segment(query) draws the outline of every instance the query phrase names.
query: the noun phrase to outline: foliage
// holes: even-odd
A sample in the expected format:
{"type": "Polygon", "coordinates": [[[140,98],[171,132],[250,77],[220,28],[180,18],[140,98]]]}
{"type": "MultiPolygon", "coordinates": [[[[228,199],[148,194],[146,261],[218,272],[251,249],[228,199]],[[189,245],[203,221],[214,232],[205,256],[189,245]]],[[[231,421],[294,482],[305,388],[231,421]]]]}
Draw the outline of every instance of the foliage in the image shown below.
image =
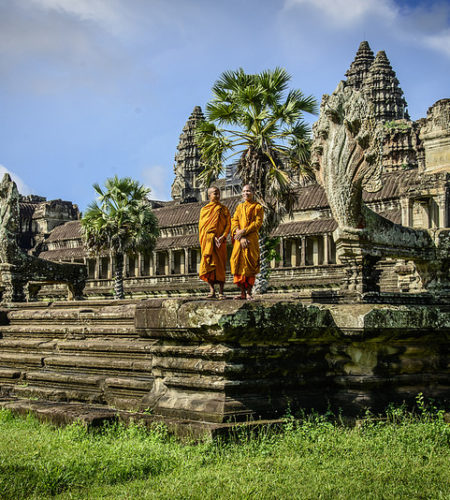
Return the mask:
{"type": "Polygon", "coordinates": [[[411,128],[411,123],[410,123],[403,121],[394,120],[392,121],[387,121],[383,124],[385,129],[391,130],[395,130],[403,132],[409,131],[411,128]]]}
{"type": "Polygon", "coordinates": [[[268,257],[268,261],[274,260],[277,262],[281,262],[281,255],[278,253],[277,248],[281,241],[280,237],[269,237],[271,238],[267,238],[265,244],[268,257]]]}
{"type": "Polygon", "coordinates": [[[128,177],[120,179],[115,176],[106,180],[104,191],[96,182],[93,186],[98,195],[98,201],[91,203],[81,221],[82,230],[86,246],[90,251],[97,251],[108,250],[115,258],[115,280],[114,293],[116,298],[121,299],[125,297],[123,287],[123,255],[135,252],[149,253],[155,246],[157,236],[159,235],[158,222],[147,200],[150,190],[128,177]]]}
{"type": "Polygon", "coordinates": [[[268,429],[249,431],[243,428],[236,431],[235,439],[192,444],[181,444],[170,438],[162,426],[150,430],[135,424],[128,427],[109,425],[96,432],[86,430],[80,423],[58,429],[31,418],[16,418],[9,411],[0,410],[0,498],[43,498],[59,494],[58,498],[196,498],[200,499],[231,498],[387,498],[448,498],[450,491],[448,468],[450,456],[450,425],[444,421],[443,413],[419,395],[417,413],[407,413],[404,408],[391,406],[382,420],[368,412],[361,425],[354,427],[342,426],[331,413],[325,415],[309,414],[297,419],[288,415],[282,432],[268,429]]]}
{"type": "Polygon", "coordinates": [[[198,123],[196,134],[196,140],[202,151],[202,159],[205,166],[202,176],[207,185],[222,172],[224,163],[234,156],[239,155],[237,172],[244,184],[252,184],[255,188],[255,193],[258,200],[265,207],[265,231],[267,235],[277,224],[284,213],[292,211],[294,200],[292,189],[292,180],[296,174],[310,172],[308,167],[310,142],[309,128],[302,120],[304,112],[315,113],[318,105],[312,96],[304,96],[300,90],[288,90],[289,74],[282,68],[264,71],[258,74],[246,74],[242,68],[236,71],[225,71],[213,87],[213,98],[206,106],[206,120],[198,123]]]}
{"type": "Polygon", "coordinates": [[[91,203],[88,207],[81,221],[84,236],[87,248],[96,251],[107,250],[115,254],[122,254],[134,252],[149,252],[154,246],[159,233],[157,219],[148,203],[147,196],[151,191],[129,177],[121,178],[115,176],[106,180],[104,190],[97,182],[93,186],[98,195],[98,200],[91,203]]]}

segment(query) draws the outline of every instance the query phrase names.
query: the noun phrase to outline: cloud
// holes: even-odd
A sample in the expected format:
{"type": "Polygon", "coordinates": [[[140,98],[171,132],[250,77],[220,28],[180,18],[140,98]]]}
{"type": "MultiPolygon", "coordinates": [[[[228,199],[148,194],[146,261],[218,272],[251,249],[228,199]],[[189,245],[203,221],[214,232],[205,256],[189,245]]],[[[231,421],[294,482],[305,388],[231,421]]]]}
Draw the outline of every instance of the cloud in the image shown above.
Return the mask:
{"type": "Polygon", "coordinates": [[[150,198],[157,200],[170,200],[170,185],[168,181],[172,176],[168,174],[168,168],[159,165],[155,165],[142,169],[141,176],[143,180],[143,184],[151,189],[150,198]]]}
{"type": "Polygon", "coordinates": [[[302,7],[312,7],[320,11],[323,16],[337,26],[342,27],[347,27],[358,22],[367,17],[374,14],[379,15],[387,19],[395,17],[395,9],[393,3],[388,0],[286,0],[285,7],[286,10],[302,7]]]}
{"type": "Polygon", "coordinates": [[[41,8],[49,11],[53,11],[76,17],[84,21],[91,21],[113,32],[119,33],[124,25],[124,13],[120,1],[112,0],[31,0],[31,3],[41,8]]]}
{"type": "Polygon", "coordinates": [[[370,32],[375,29],[402,42],[431,49],[450,57],[450,31],[449,27],[450,13],[450,7],[448,3],[442,0],[436,0],[421,4],[405,4],[397,3],[393,0],[285,0],[282,16],[287,18],[296,14],[309,20],[319,34],[321,30],[320,23],[326,23],[337,32],[348,32],[366,31],[370,32]]]}
{"type": "Polygon", "coordinates": [[[450,29],[447,29],[445,32],[429,35],[424,36],[424,40],[425,44],[432,48],[436,50],[443,51],[450,59],[450,29]]]}
{"type": "Polygon", "coordinates": [[[8,173],[16,184],[19,191],[22,195],[27,195],[32,193],[32,191],[17,174],[9,170],[4,166],[0,164],[0,180],[3,178],[4,174],[8,173]]]}

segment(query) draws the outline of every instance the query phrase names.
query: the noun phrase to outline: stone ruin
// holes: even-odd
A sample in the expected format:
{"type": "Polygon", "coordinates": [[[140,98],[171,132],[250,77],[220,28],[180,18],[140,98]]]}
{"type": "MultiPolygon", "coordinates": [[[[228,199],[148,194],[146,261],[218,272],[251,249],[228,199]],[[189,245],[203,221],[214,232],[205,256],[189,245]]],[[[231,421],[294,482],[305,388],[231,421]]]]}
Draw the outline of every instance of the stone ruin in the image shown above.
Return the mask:
{"type": "Polygon", "coordinates": [[[8,302],[21,302],[27,299],[33,301],[43,284],[64,283],[68,286],[70,299],[80,299],[83,295],[83,291],[87,277],[87,271],[85,266],[80,264],[58,263],[47,261],[24,253],[20,248],[17,241],[19,233],[19,195],[16,184],[12,180],[9,174],[5,174],[0,185],[0,267],[1,285],[3,289],[3,301],[8,302]]]}
{"type": "MultiPolygon", "coordinates": [[[[372,210],[363,202],[363,189],[368,192],[376,192],[382,188],[382,166],[384,135],[384,124],[374,118],[373,104],[361,92],[341,82],[333,94],[323,96],[319,119],[313,126],[314,137],[312,162],[317,172],[316,177],[325,190],[332,214],[338,225],[333,234],[338,257],[345,267],[345,276],[341,288],[342,295],[353,300],[380,300],[378,279],[374,270],[379,259],[389,257],[414,261],[421,280],[422,291],[432,293],[432,300],[448,302],[450,286],[448,272],[450,259],[450,229],[421,230],[395,224],[372,210]]],[[[425,300],[423,294],[419,300],[425,300]]]]}

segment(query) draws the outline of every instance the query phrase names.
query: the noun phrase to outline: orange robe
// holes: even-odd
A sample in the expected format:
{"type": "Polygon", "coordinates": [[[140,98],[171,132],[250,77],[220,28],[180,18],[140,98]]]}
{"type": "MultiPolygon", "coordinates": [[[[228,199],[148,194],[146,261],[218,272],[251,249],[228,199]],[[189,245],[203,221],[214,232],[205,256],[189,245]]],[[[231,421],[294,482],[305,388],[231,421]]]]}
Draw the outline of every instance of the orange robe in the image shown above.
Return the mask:
{"type": "Polygon", "coordinates": [[[260,269],[259,231],[263,221],[264,211],[261,205],[254,201],[251,203],[246,201],[238,205],[232,219],[231,226],[231,233],[233,237],[238,229],[245,229],[244,237],[248,239],[248,247],[245,249],[241,247],[240,241],[234,240],[232,253],[230,259],[231,271],[234,276],[234,283],[253,286],[256,275],[260,269]]]}
{"type": "Polygon", "coordinates": [[[230,214],[228,208],[224,205],[220,203],[210,202],[201,209],[199,224],[199,237],[201,249],[201,258],[199,274],[200,279],[211,283],[224,282],[227,256],[226,243],[226,238],[230,230],[231,220],[230,214]],[[221,245],[218,249],[215,243],[215,237],[225,236],[221,245]]]}

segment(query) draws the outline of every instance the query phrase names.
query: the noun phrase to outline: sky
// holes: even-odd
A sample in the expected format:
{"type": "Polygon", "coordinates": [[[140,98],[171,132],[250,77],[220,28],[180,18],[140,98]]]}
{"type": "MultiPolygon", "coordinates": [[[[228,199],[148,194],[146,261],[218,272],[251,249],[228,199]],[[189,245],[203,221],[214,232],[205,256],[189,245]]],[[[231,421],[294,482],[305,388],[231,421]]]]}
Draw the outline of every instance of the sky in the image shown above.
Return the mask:
{"type": "MultiPolygon", "coordinates": [[[[152,188],[151,199],[170,199],[170,188],[174,178],[174,157],[182,128],[196,104],[204,108],[211,96],[211,87],[223,71],[243,68],[248,74],[282,66],[292,75],[291,86],[320,101],[324,93],[332,93],[352,62],[361,41],[367,40],[375,54],[384,49],[397,75],[413,120],[426,116],[427,109],[439,99],[450,97],[450,0],[78,0],[0,0],[0,173],[9,172],[16,181],[20,192],[73,201],[83,210],[96,197],[92,185],[116,174],[120,177],[129,176],[152,188]]],[[[312,124],[317,117],[305,116],[312,124]]]]}

